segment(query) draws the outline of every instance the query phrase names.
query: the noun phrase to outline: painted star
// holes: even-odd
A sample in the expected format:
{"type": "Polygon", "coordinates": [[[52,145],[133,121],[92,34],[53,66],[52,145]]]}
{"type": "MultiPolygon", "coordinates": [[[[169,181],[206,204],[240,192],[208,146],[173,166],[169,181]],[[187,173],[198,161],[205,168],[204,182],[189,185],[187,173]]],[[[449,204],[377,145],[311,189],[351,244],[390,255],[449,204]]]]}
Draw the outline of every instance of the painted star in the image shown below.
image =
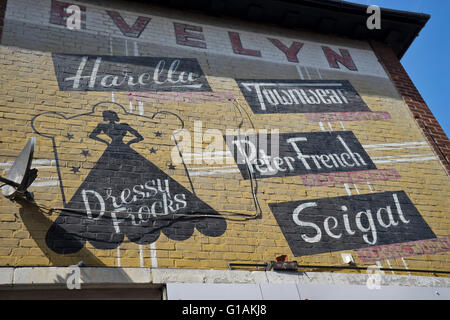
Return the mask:
{"type": "Polygon", "coordinates": [[[79,173],[79,171],[80,167],[72,167],[71,171],[74,173],[79,173]]]}
{"type": "Polygon", "coordinates": [[[156,149],[152,147],[150,150],[151,155],[152,154],[157,152],[157,150],[156,149]]]}
{"type": "Polygon", "coordinates": [[[81,154],[85,156],[88,156],[89,152],[89,150],[82,150],[81,154]]]}
{"type": "Polygon", "coordinates": [[[69,140],[73,139],[74,137],[75,136],[69,133],[66,134],[68,135],[64,136],[69,140]]]}
{"type": "Polygon", "coordinates": [[[155,134],[156,137],[161,137],[162,135],[163,134],[159,131],[155,132],[155,134]]]}
{"type": "Polygon", "coordinates": [[[173,164],[169,164],[168,166],[169,170],[175,170],[176,168],[173,164]]]}

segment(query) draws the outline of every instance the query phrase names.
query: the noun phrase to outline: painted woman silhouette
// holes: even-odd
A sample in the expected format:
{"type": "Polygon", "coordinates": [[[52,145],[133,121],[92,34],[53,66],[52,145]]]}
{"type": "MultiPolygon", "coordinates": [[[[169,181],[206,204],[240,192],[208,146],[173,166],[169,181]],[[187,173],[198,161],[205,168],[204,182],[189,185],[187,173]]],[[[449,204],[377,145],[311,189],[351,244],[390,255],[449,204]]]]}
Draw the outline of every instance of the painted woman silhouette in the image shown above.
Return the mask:
{"type": "Polygon", "coordinates": [[[58,253],[66,254],[78,252],[87,240],[97,249],[113,249],[120,245],[126,235],[130,241],[140,244],[148,244],[156,241],[162,231],[169,239],[180,241],[185,240],[192,236],[195,228],[204,235],[217,237],[224,233],[227,225],[225,219],[207,204],[202,201],[148,159],[131,148],[131,144],[145,140],[136,130],[126,123],[121,123],[117,112],[107,110],[102,113],[105,123],[99,123],[87,137],[103,143],[108,146],[65,207],[80,210],[86,214],[63,210],[47,233],[46,240],[48,247],[58,253]],[[211,218],[194,218],[199,214],[208,214],[211,218]],[[129,134],[135,137],[125,143],[124,139],[129,134]],[[162,219],[169,214],[177,214],[178,216],[162,219]],[[109,137],[110,141],[100,138],[103,134],[109,137]]]}

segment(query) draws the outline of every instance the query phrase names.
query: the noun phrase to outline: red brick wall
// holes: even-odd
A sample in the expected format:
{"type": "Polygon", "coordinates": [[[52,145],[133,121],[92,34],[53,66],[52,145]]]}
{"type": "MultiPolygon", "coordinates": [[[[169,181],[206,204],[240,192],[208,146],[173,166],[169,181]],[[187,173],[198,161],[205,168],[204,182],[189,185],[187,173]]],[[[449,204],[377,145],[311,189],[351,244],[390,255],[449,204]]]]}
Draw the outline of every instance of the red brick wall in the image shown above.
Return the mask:
{"type": "Polygon", "coordinates": [[[450,141],[413,83],[397,57],[394,53],[391,48],[384,44],[376,41],[371,41],[371,44],[378,58],[388,74],[408,107],[411,111],[418,125],[423,132],[426,138],[433,148],[446,170],[447,174],[450,174],[450,141]]]}

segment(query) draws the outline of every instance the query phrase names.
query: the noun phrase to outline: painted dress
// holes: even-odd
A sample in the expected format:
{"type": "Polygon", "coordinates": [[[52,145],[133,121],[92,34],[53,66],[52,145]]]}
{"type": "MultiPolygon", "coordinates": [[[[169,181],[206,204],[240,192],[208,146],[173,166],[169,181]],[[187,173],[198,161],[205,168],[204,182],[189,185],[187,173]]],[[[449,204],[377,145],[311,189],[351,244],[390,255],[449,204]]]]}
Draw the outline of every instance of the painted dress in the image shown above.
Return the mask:
{"type": "Polygon", "coordinates": [[[194,227],[204,235],[216,237],[224,233],[227,225],[225,219],[213,209],[151,162],[131,148],[131,144],[144,140],[138,132],[125,123],[117,123],[118,119],[104,114],[105,120],[111,120],[108,124],[100,123],[88,137],[108,144],[107,148],[66,206],[67,210],[62,211],[48,231],[46,238],[47,246],[59,254],[75,253],[81,249],[87,240],[97,249],[113,249],[118,247],[126,235],[130,241],[140,244],[148,244],[156,241],[162,231],[169,239],[181,241],[190,238],[194,232],[194,227]],[[126,144],[123,140],[128,132],[137,137],[126,144]],[[103,131],[112,140],[108,142],[97,136],[103,131]]]}

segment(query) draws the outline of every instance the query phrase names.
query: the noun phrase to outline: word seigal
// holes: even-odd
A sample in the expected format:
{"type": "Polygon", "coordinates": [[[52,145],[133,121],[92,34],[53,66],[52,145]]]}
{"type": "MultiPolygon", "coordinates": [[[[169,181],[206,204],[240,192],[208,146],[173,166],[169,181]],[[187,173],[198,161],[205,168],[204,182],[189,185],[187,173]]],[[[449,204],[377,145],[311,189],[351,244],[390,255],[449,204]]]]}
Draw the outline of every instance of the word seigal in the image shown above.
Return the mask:
{"type": "Polygon", "coordinates": [[[171,194],[169,186],[169,180],[155,179],[115,192],[111,189],[106,189],[106,193],[102,194],[94,190],[90,190],[82,189],[81,194],[88,219],[98,220],[102,218],[106,211],[111,211],[111,216],[114,228],[116,233],[120,233],[120,223],[124,220],[130,220],[132,225],[138,226],[149,221],[149,219],[156,218],[157,216],[173,214],[187,207],[186,195],[183,193],[171,194]]]}
{"type": "Polygon", "coordinates": [[[401,242],[435,238],[433,233],[404,191],[395,191],[369,194],[278,203],[269,205],[289,244],[295,256],[300,256],[325,252],[364,248],[371,246],[397,243],[401,242]]]}
{"type": "Polygon", "coordinates": [[[180,58],[134,57],[75,55],[54,54],[52,56],[60,90],[79,91],[131,91],[135,92],[144,91],[195,91],[199,92],[212,91],[196,59],[180,58]]]}
{"type": "Polygon", "coordinates": [[[310,80],[306,81],[300,80],[236,80],[244,96],[254,113],[303,113],[326,112],[345,112],[370,111],[370,110],[350,83],[345,80],[310,80]]]}

